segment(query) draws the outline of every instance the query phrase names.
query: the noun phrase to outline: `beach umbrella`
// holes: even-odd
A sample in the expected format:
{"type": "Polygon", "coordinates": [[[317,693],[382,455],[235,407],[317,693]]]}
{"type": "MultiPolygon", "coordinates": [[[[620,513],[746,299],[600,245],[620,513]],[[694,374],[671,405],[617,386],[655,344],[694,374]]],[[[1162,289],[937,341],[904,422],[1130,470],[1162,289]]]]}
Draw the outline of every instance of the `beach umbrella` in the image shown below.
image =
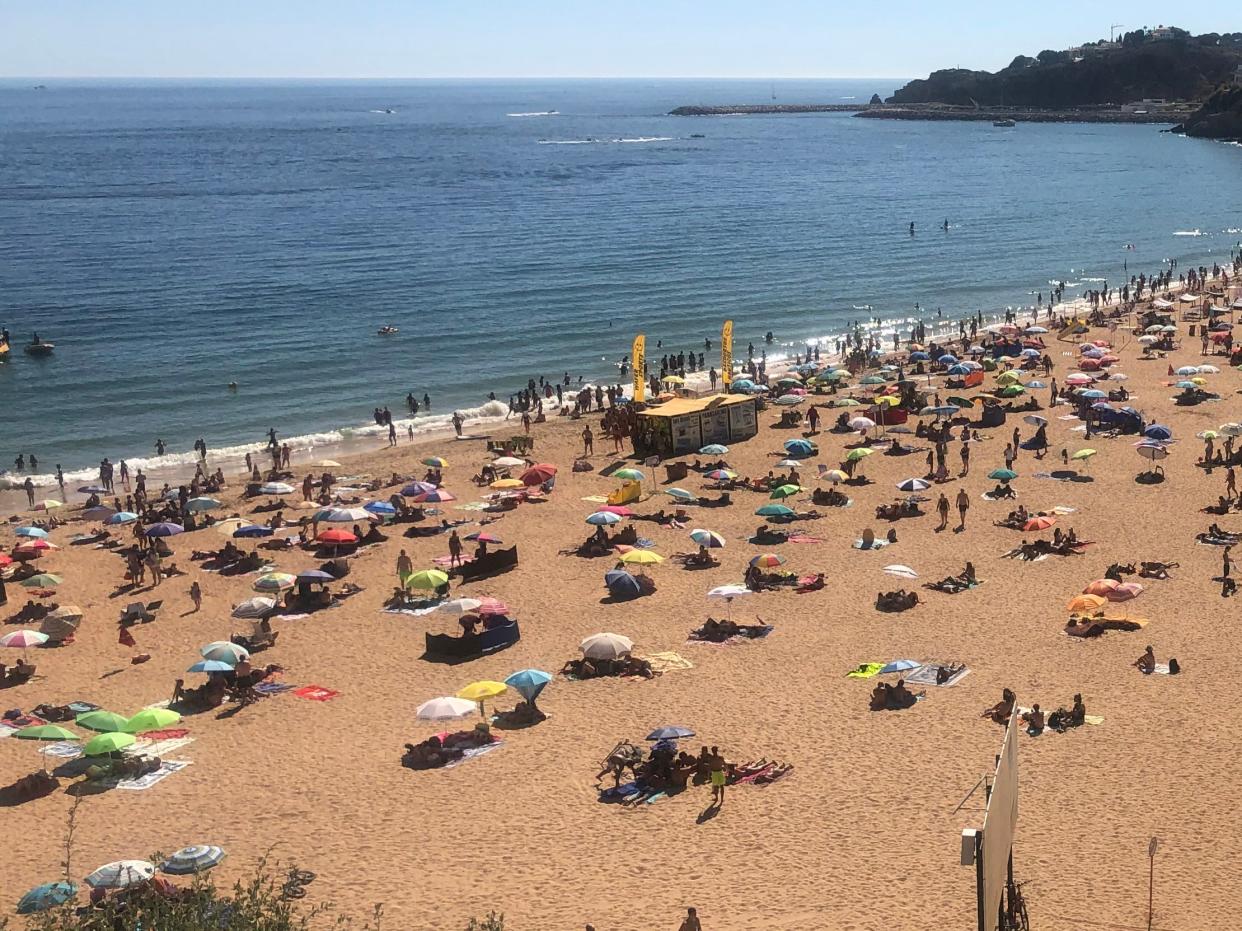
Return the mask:
{"type": "Polygon", "coordinates": [[[909,478],[897,484],[898,490],[909,493],[917,492],[926,490],[930,487],[930,483],[920,478],[909,478]]]}
{"type": "Polygon", "coordinates": [[[846,408],[861,406],[861,402],[853,398],[846,397],[844,398],[837,398],[830,402],[830,406],[837,408],[845,407],[846,408]]]}
{"type": "Polygon", "coordinates": [[[447,460],[441,457],[433,456],[422,458],[421,463],[429,467],[442,470],[448,468],[449,464],[447,460]]]}
{"type": "Polygon", "coordinates": [[[413,500],[418,503],[442,503],[454,501],[457,498],[451,493],[444,489],[432,489],[434,490],[424,492],[415,496],[413,500]]]}
{"type": "Polygon", "coordinates": [[[358,543],[358,537],[351,532],[341,529],[329,529],[318,534],[316,538],[317,542],[333,545],[346,545],[358,543]]]}
{"type": "Polygon", "coordinates": [[[1091,400],[1098,400],[1107,399],[1107,393],[1096,389],[1091,389],[1079,392],[1080,397],[1091,400]]]}
{"type": "Polygon", "coordinates": [[[716,469],[705,473],[705,477],[717,481],[730,481],[738,477],[738,473],[728,469],[716,469]]]}
{"type": "Polygon", "coordinates": [[[783,448],[789,455],[801,458],[812,455],[818,451],[816,444],[806,439],[792,439],[784,442],[783,448]]]}
{"type": "Polygon", "coordinates": [[[516,690],[529,703],[533,704],[552,678],[551,674],[537,669],[524,669],[511,674],[504,680],[504,684],[516,690]]]}
{"type": "Polygon", "coordinates": [[[645,481],[645,474],[640,470],[633,468],[624,468],[613,473],[613,477],[625,481],[645,481]]]}
{"type": "Polygon", "coordinates": [[[48,532],[39,527],[29,526],[23,526],[15,529],[14,534],[19,537],[23,537],[33,539],[44,539],[48,537],[48,532]]]}
{"type": "Polygon", "coordinates": [[[1010,398],[1018,396],[1026,392],[1025,386],[1020,385],[1010,385],[1000,389],[998,393],[1001,398],[1010,398]]]}
{"type": "Polygon", "coordinates": [[[770,500],[776,500],[785,499],[797,495],[803,491],[800,485],[792,484],[786,484],[773,489],[770,494],[770,500]]]}
{"type": "Polygon", "coordinates": [[[909,354],[908,359],[912,362],[925,362],[930,360],[929,354],[923,351],[914,351],[909,354]]]}
{"type": "Polygon", "coordinates": [[[48,642],[50,638],[45,634],[34,630],[22,629],[6,634],[0,638],[0,647],[5,647],[26,650],[32,646],[40,646],[48,642]]]}
{"type": "Polygon", "coordinates": [[[1169,453],[1167,448],[1159,445],[1145,444],[1141,444],[1135,448],[1140,456],[1154,462],[1168,457],[1169,453]]]}
{"type": "Polygon", "coordinates": [[[1024,531],[1040,531],[1048,529],[1056,523],[1056,517],[1040,515],[1031,518],[1027,520],[1023,527],[1024,531]]]}
{"type": "Polygon", "coordinates": [[[1106,598],[1099,595],[1091,594],[1080,594],[1071,599],[1068,605],[1068,610],[1072,613],[1087,613],[1096,611],[1103,607],[1107,602],[1106,598]]]}
{"type": "Polygon", "coordinates": [[[295,576],[282,572],[270,572],[258,578],[253,584],[253,589],[262,592],[282,592],[293,587],[296,581],[295,576]]]}
{"type": "Polygon", "coordinates": [[[259,486],[259,493],[266,495],[284,495],[293,493],[295,489],[291,485],[280,482],[269,482],[259,486]]]}
{"type": "Polygon", "coordinates": [[[475,541],[490,544],[503,544],[503,539],[485,531],[477,531],[466,535],[464,539],[468,541],[475,541]]]}
{"type": "Polygon", "coordinates": [[[716,587],[708,591],[707,598],[715,600],[730,600],[735,597],[745,596],[753,593],[745,585],[739,584],[729,584],[716,587]]]}
{"type": "Polygon", "coordinates": [[[1065,384],[1073,386],[1079,386],[1091,384],[1094,380],[1091,376],[1084,373],[1071,373],[1064,378],[1065,384]]]}
{"type": "Polygon", "coordinates": [[[850,462],[856,462],[873,454],[875,450],[866,447],[851,450],[846,456],[846,460],[850,462]]]}
{"type": "Polygon", "coordinates": [[[124,729],[128,734],[138,734],[168,728],[180,722],[181,714],[166,708],[146,708],[132,716],[126,723],[124,729]]]}
{"type": "Polygon", "coordinates": [[[232,612],[232,618],[263,618],[274,612],[277,605],[275,599],[259,596],[248,599],[235,606],[232,612]]]}
{"type": "Polygon", "coordinates": [[[76,716],[75,721],[78,725],[99,732],[123,732],[128,719],[122,715],[101,709],[92,711],[83,713],[76,716]]]}
{"type": "Polygon", "coordinates": [[[14,547],[14,553],[20,552],[31,553],[41,553],[55,549],[59,549],[59,547],[45,539],[30,538],[25,540],[14,547]]]}
{"type": "Polygon", "coordinates": [[[866,386],[883,385],[887,384],[888,380],[884,377],[879,375],[869,375],[862,378],[859,383],[866,386]]]}
{"type": "Polygon", "coordinates": [[[831,469],[825,471],[819,476],[820,480],[825,480],[830,481],[834,485],[840,482],[847,481],[849,477],[845,472],[839,469],[831,469]]]}
{"type": "Polygon", "coordinates": [[[908,659],[898,659],[888,663],[880,669],[878,674],[889,674],[903,672],[918,668],[922,665],[920,662],[908,659]]]}
{"type": "Polygon", "coordinates": [[[746,379],[737,379],[731,382],[730,387],[732,390],[739,391],[750,391],[756,387],[753,381],[746,379]]]}
{"type": "Polygon", "coordinates": [[[1039,415],[1034,414],[1030,414],[1023,417],[1023,422],[1035,426],[1046,426],[1048,423],[1047,419],[1039,415]]]}
{"type": "Polygon", "coordinates": [[[725,540],[723,536],[715,531],[704,529],[695,529],[690,532],[691,539],[696,543],[707,548],[723,548],[725,545],[725,540]]]}
{"type": "Polygon", "coordinates": [[[1028,390],[1035,389],[1043,389],[1048,386],[1043,382],[1038,380],[1033,380],[1026,383],[1026,387],[1028,390]]]}
{"type": "Polygon", "coordinates": [[[661,378],[662,382],[670,384],[684,384],[685,380],[681,377],[676,375],[666,375],[661,378]]]}
{"type": "Polygon", "coordinates": [[[372,501],[363,505],[363,509],[375,517],[381,517],[391,516],[396,514],[396,508],[388,502],[382,501],[372,501]]]}
{"type": "Polygon", "coordinates": [[[63,582],[63,578],[58,575],[50,573],[42,573],[23,580],[20,583],[23,587],[35,589],[48,589],[57,587],[63,582]]]}
{"type": "Polygon", "coordinates": [[[48,511],[60,508],[64,506],[63,502],[53,499],[46,499],[36,503],[31,510],[38,511],[48,511]]]}
{"type": "Polygon", "coordinates": [[[989,473],[987,477],[990,479],[1006,483],[1018,477],[1018,474],[1012,470],[1004,468],[998,468],[989,473]]]}
{"type": "Polygon", "coordinates": [[[606,572],[604,579],[606,587],[611,595],[618,600],[626,600],[637,597],[641,592],[641,588],[637,579],[629,573],[619,568],[606,572]]]}
{"type": "Polygon", "coordinates": [[[1197,369],[1199,374],[1216,374],[1220,372],[1220,369],[1216,366],[1209,364],[1198,365],[1197,369]]]}
{"type": "Polygon", "coordinates": [[[83,615],[82,609],[74,605],[65,605],[56,609],[44,618],[41,624],[40,631],[54,640],[64,640],[74,635],[81,623],[83,615]]]}
{"type": "Polygon", "coordinates": [[[1149,346],[1159,341],[1158,338],[1151,335],[1144,335],[1137,340],[1141,345],[1149,346]]]}
{"type": "Polygon", "coordinates": [[[953,376],[964,376],[969,374],[973,370],[967,366],[960,364],[955,364],[948,369],[946,374],[953,376]]]}
{"type": "Polygon", "coordinates": [[[155,873],[155,866],[149,862],[138,860],[121,860],[101,866],[85,878],[86,883],[96,889],[119,889],[141,884],[152,879],[155,873]]]}
{"type": "Polygon", "coordinates": [[[604,511],[597,511],[588,516],[585,520],[586,523],[596,526],[608,526],[621,522],[622,517],[612,512],[604,511]]]}
{"type": "Polygon", "coordinates": [[[686,490],[679,487],[673,487],[664,492],[675,499],[689,502],[697,500],[694,494],[686,490]]]}
{"type": "Polygon", "coordinates": [[[709,444],[699,449],[700,455],[724,455],[729,452],[729,448],[721,444],[709,444]]]}
{"type": "Polygon", "coordinates": [[[958,396],[948,396],[946,406],[953,406],[959,408],[973,408],[975,403],[974,399],[958,396]]]}
{"type": "Polygon", "coordinates": [[[888,574],[899,577],[909,579],[918,579],[918,573],[910,567],[899,564],[883,567],[882,571],[888,574]]]}
{"type": "Polygon", "coordinates": [[[76,490],[80,493],[91,495],[94,494],[104,494],[109,493],[109,489],[99,485],[92,484],[92,485],[81,486],[76,490]]]}
{"type": "Polygon", "coordinates": [[[486,718],[485,700],[497,697],[507,691],[508,686],[504,683],[488,680],[481,680],[470,684],[456,693],[456,698],[477,702],[481,714],[486,718]]]}
{"type": "Polygon", "coordinates": [[[1193,375],[1198,373],[1198,369],[1196,366],[1188,365],[1179,367],[1175,371],[1176,375],[1185,376],[1193,375]]]}
{"type": "Polygon", "coordinates": [[[469,598],[460,598],[445,601],[437,605],[435,610],[447,613],[461,615],[477,612],[483,603],[481,600],[469,598]]]}
{"type": "Polygon", "coordinates": [[[221,506],[221,502],[211,497],[195,497],[188,500],[185,506],[186,510],[192,512],[198,512],[210,510],[217,508],[221,506]]]}
{"type": "Polygon", "coordinates": [[[1217,428],[1220,435],[1237,437],[1242,436],[1242,423],[1229,422],[1221,425],[1217,428]]]}
{"type": "Polygon", "coordinates": [[[1085,448],[1075,452],[1070,458],[1074,460],[1087,460],[1098,453],[1096,450],[1091,448],[1085,448]]]}
{"type": "Polygon", "coordinates": [[[423,720],[436,721],[456,719],[468,716],[478,711],[478,706],[475,702],[451,696],[432,698],[420,705],[416,710],[415,715],[417,719],[423,720]]]}
{"type": "Polygon", "coordinates": [[[240,518],[230,518],[213,523],[211,528],[224,537],[232,537],[235,531],[243,527],[252,526],[251,522],[245,520],[240,518]]]}
{"type": "Polygon", "coordinates": [[[618,634],[607,632],[592,635],[584,639],[580,645],[580,649],[584,656],[591,659],[602,659],[615,660],[629,655],[633,648],[633,642],[628,638],[618,634]]]}
{"type": "Polygon", "coordinates": [[[214,659],[205,659],[199,661],[188,667],[187,671],[190,672],[206,674],[217,673],[226,673],[234,671],[234,664],[214,659]]]}
{"type": "Polygon", "coordinates": [[[1135,582],[1126,582],[1120,584],[1106,595],[1109,602],[1122,602],[1130,600],[1138,596],[1144,590],[1142,584],[1135,582]]]}
{"type": "Polygon", "coordinates": [[[1112,579],[1102,578],[1091,582],[1083,589],[1083,594],[1090,595],[1094,595],[1106,598],[1120,583],[1112,579]]]}
{"type": "Polygon", "coordinates": [[[755,511],[756,516],[769,517],[790,517],[794,516],[796,512],[784,505],[774,504],[768,504],[762,506],[755,511]]]}
{"type": "Polygon", "coordinates": [[[206,845],[191,845],[174,852],[160,864],[159,869],[166,874],[175,875],[187,875],[202,872],[219,864],[225,856],[224,850],[218,846],[206,845]]]}
{"type": "Polygon", "coordinates": [[[651,565],[663,562],[663,557],[653,551],[645,549],[632,549],[622,555],[619,561],[627,565],[651,565]]]}
{"type": "Polygon", "coordinates": [[[1012,370],[1008,370],[998,374],[995,379],[999,384],[1003,385],[1020,383],[1021,379],[1020,375],[1016,372],[1012,370]]]}
{"type": "Polygon", "coordinates": [[[136,739],[133,734],[122,732],[106,732],[97,735],[89,740],[83,747],[83,752],[89,756],[101,755],[118,751],[135,743],[136,739]]]}
{"type": "Polygon", "coordinates": [[[1196,384],[1192,381],[1186,380],[1175,383],[1175,387],[1182,389],[1192,389],[1196,387],[1196,384]]]}
{"type": "Polygon", "coordinates": [[[785,394],[775,399],[774,404],[781,406],[792,407],[800,404],[805,400],[805,396],[794,394],[785,394]]]}
{"type": "Polygon", "coordinates": [[[55,724],[45,724],[25,727],[13,732],[12,736],[19,739],[46,741],[72,741],[81,740],[80,736],[62,726],[55,724]]]}
{"type": "Polygon", "coordinates": [[[17,913],[21,915],[33,914],[62,906],[76,897],[78,888],[73,882],[59,881],[42,884],[33,888],[23,895],[17,905],[17,913]]]}
{"type": "Polygon", "coordinates": [[[510,456],[502,456],[493,461],[493,466],[506,469],[520,467],[526,464],[524,460],[510,456]]]}
{"type": "Polygon", "coordinates": [[[144,535],[148,537],[167,537],[179,534],[184,532],[184,528],[182,525],[170,522],[158,522],[143,529],[144,535]]]}
{"type": "Polygon", "coordinates": [[[330,507],[318,511],[313,517],[314,521],[333,523],[352,523],[360,521],[373,519],[374,515],[364,507],[330,507]]]}
{"type": "Polygon", "coordinates": [[[689,728],[681,726],[663,726],[657,728],[647,735],[645,739],[649,741],[674,740],[693,737],[696,736],[695,732],[689,728]]]}
{"type": "Polygon", "coordinates": [[[411,573],[404,581],[405,587],[429,591],[433,591],[449,583],[449,576],[439,569],[425,569],[411,573]]]}
{"type": "Polygon", "coordinates": [[[859,416],[849,420],[849,425],[852,430],[863,432],[869,431],[876,426],[876,422],[868,417],[859,416]]]}
{"type": "Polygon", "coordinates": [[[274,532],[273,528],[265,525],[255,524],[250,524],[240,527],[232,532],[232,537],[240,539],[265,537],[272,536],[274,532]]]}
{"type": "Polygon", "coordinates": [[[409,497],[416,497],[424,493],[436,490],[436,486],[430,483],[421,481],[414,481],[404,486],[401,490],[401,495],[409,497]]]}
{"type": "Polygon", "coordinates": [[[920,416],[932,416],[939,420],[942,417],[950,417],[958,412],[959,408],[953,405],[941,405],[939,406],[926,406],[920,410],[920,416]]]}
{"type": "Polygon", "coordinates": [[[774,553],[756,555],[749,560],[749,565],[753,567],[766,568],[773,568],[784,564],[786,560],[784,557],[774,553]]]}
{"type": "Polygon", "coordinates": [[[489,487],[502,490],[509,489],[514,489],[526,487],[525,483],[517,479],[509,478],[501,478],[490,483],[489,487]]]}
{"type": "Polygon", "coordinates": [[[1164,442],[1171,440],[1173,438],[1173,434],[1170,428],[1161,424],[1152,424],[1143,430],[1143,435],[1149,439],[1164,442]]]}
{"type": "Polygon", "coordinates": [[[534,466],[524,472],[520,477],[521,481],[529,486],[535,486],[543,484],[553,478],[557,472],[557,466],[546,463],[541,463],[534,466]]]}
{"type": "Polygon", "coordinates": [[[946,353],[938,358],[937,361],[940,365],[950,366],[958,362],[958,358],[951,354],[946,353]]]}
{"type": "Polygon", "coordinates": [[[239,662],[250,658],[249,652],[243,647],[230,641],[216,641],[207,644],[200,649],[200,654],[204,659],[217,660],[235,666],[239,662]]]}

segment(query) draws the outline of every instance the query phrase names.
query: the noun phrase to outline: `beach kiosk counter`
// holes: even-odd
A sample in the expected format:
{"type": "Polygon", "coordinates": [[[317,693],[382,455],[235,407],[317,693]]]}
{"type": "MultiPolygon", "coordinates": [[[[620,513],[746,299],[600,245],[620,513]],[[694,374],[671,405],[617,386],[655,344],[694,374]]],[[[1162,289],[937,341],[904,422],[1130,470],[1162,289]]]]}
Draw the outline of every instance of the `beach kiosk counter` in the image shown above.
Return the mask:
{"type": "Polygon", "coordinates": [[[758,429],[758,398],[738,395],[715,395],[701,398],[676,398],[638,413],[638,433],[645,443],[645,452],[667,457],[697,452],[703,446],[715,443],[724,444],[735,443],[755,436],[758,429]]]}

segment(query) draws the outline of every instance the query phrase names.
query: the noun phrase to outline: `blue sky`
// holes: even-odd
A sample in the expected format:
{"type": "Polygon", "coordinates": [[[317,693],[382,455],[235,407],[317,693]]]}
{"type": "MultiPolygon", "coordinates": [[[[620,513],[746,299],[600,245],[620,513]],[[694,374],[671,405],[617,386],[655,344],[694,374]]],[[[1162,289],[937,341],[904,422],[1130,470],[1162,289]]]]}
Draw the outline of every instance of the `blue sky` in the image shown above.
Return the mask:
{"type": "Polygon", "coordinates": [[[1016,56],[1108,36],[1111,23],[1133,28],[1171,22],[1197,33],[1242,29],[1235,1],[1201,0],[1194,4],[1052,0],[1031,4],[990,0],[766,0],[699,0],[626,0],[604,3],[581,0],[214,0],[0,0],[0,76],[135,77],[678,77],[871,77],[921,75],[943,66],[997,69],[1016,56]]]}

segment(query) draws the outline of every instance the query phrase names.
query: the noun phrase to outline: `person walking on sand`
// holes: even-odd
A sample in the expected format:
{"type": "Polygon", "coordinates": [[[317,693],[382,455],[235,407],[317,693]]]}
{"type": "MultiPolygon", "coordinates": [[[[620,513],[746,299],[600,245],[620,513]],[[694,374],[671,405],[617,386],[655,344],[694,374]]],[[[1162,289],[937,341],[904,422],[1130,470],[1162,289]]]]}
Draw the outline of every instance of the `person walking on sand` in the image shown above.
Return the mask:
{"type": "Polygon", "coordinates": [[[963,441],[960,448],[960,456],[962,465],[960,477],[965,477],[968,475],[970,466],[970,449],[967,442],[963,441]]]}
{"type": "Polygon", "coordinates": [[[448,543],[450,554],[450,567],[462,564],[462,542],[456,530],[451,531],[448,543]]]}
{"type": "Polygon", "coordinates": [[[679,926],[679,931],[702,931],[702,926],[697,914],[696,908],[688,907],[686,917],[679,926]]]}
{"type": "Polygon", "coordinates": [[[157,586],[162,582],[162,572],[161,557],[154,545],[148,552],[146,558],[146,564],[151,573],[151,583],[152,587],[157,586]]]}
{"type": "Polygon", "coordinates": [[[1231,500],[1237,496],[1236,472],[1235,467],[1231,466],[1227,469],[1226,478],[1226,497],[1231,500]]]}
{"type": "Polygon", "coordinates": [[[396,573],[401,584],[404,585],[405,580],[412,572],[412,562],[406,550],[402,548],[396,562],[396,573]]]}
{"type": "Polygon", "coordinates": [[[965,530],[966,518],[967,512],[970,506],[970,501],[969,496],[964,488],[960,489],[956,497],[956,504],[960,517],[960,523],[958,529],[959,532],[965,530]]]}
{"type": "Polygon", "coordinates": [[[395,426],[392,422],[389,422],[388,427],[388,444],[391,448],[397,445],[397,436],[395,426]]]}
{"type": "Polygon", "coordinates": [[[947,527],[949,518],[950,508],[949,502],[945,494],[941,493],[937,503],[937,511],[940,517],[940,523],[935,532],[941,532],[947,527]]]}
{"type": "Polygon", "coordinates": [[[584,456],[588,456],[593,454],[593,434],[589,424],[584,427],[581,435],[584,446],[584,456]]]}
{"type": "Polygon", "coordinates": [[[189,595],[194,605],[194,613],[201,611],[202,601],[202,591],[199,582],[196,580],[192,582],[189,591],[189,595]]]}
{"type": "Polygon", "coordinates": [[[31,478],[28,475],[22,486],[25,490],[28,498],[28,506],[33,508],[35,501],[35,487],[31,478]]]}
{"type": "Polygon", "coordinates": [[[522,415],[522,424],[525,434],[529,435],[531,423],[531,419],[528,411],[524,411],[522,415]]]}
{"type": "Polygon", "coordinates": [[[459,411],[454,411],[451,420],[453,426],[457,437],[462,436],[463,420],[459,411]]]}

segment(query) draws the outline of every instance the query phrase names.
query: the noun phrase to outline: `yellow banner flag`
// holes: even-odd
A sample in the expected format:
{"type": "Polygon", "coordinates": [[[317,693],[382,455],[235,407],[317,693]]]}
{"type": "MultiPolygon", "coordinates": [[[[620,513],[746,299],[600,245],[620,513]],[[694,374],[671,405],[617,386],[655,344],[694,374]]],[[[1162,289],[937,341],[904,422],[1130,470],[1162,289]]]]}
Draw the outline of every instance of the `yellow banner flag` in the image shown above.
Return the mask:
{"type": "Polygon", "coordinates": [[[721,343],[721,376],[726,389],[731,383],[733,354],[732,349],[733,324],[731,320],[726,320],[723,325],[721,343]]]}
{"type": "Polygon", "coordinates": [[[642,403],[645,399],[645,383],[646,379],[645,364],[645,338],[643,334],[638,334],[632,344],[631,359],[633,374],[633,401],[642,403]]]}

